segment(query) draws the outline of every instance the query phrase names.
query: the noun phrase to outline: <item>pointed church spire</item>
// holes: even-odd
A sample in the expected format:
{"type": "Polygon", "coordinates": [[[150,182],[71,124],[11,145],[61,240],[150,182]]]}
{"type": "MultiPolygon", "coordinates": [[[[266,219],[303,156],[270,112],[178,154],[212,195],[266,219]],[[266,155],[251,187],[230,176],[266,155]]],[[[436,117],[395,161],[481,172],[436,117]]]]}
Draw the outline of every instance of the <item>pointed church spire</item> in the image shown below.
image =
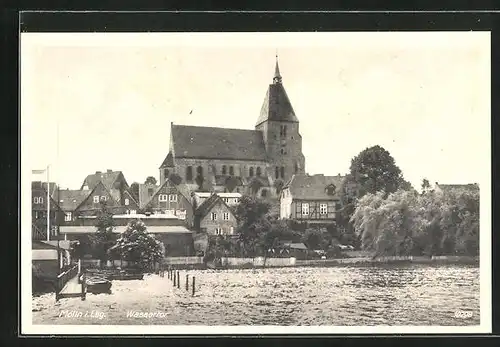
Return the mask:
{"type": "Polygon", "coordinates": [[[276,54],[276,58],[275,73],[273,79],[273,83],[275,84],[280,83],[282,82],[282,78],[280,74],[278,60],[278,54],[276,54]]]}

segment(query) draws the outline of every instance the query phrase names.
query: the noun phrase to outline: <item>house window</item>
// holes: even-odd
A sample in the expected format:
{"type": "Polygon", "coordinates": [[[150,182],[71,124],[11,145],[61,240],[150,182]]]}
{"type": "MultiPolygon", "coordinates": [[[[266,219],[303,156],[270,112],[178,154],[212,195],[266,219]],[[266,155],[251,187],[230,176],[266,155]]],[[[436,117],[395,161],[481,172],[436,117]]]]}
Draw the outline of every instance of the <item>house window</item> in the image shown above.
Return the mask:
{"type": "Polygon", "coordinates": [[[239,193],[240,192],[240,188],[238,188],[235,190],[239,193]]]}
{"type": "Polygon", "coordinates": [[[148,195],[151,196],[154,194],[154,190],[152,188],[148,188],[148,195]]]}
{"type": "Polygon", "coordinates": [[[229,168],[229,175],[233,176],[234,174],[234,168],[235,167],[231,166],[229,168]]]}
{"type": "Polygon", "coordinates": [[[327,204],[320,204],[320,214],[324,215],[327,214],[327,204]]]}
{"type": "Polygon", "coordinates": [[[261,173],[261,168],[259,167],[257,167],[256,171],[256,175],[259,176],[261,176],[262,172],[261,173]]]}
{"type": "Polygon", "coordinates": [[[222,233],[222,229],[220,228],[215,228],[215,234],[217,235],[221,235],[222,233]]]}
{"type": "Polygon", "coordinates": [[[307,203],[303,203],[302,206],[302,214],[305,215],[309,215],[309,204],[307,203]]]}
{"type": "Polygon", "coordinates": [[[281,178],[284,178],[285,174],[285,168],[283,167],[281,167],[280,172],[281,170],[280,175],[281,173],[281,178]]]}
{"type": "Polygon", "coordinates": [[[170,194],[169,197],[169,201],[172,202],[177,202],[177,195],[175,194],[170,194]]]}
{"type": "Polygon", "coordinates": [[[255,168],[251,167],[249,169],[249,176],[252,177],[254,176],[254,169],[255,168]]]}
{"type": "Polygon", "coordinates": [[[326,190],[327,190],[327,194],[330,195],[334,195],[335,193],[335,191],[336,187],[332,184],[333,185],[329,185],[326,190]]]}
{"type": "Polygon", "coordinates": [[[96,203],[100,202],[99,201],[99,196],[94,196],[93,198],[93,202],[96,203]]]}
{"type": "Polygon", "coordinates": [[[169,170],[167,169],[165,169],[164,172],[164,177],[167,178],[168,178],[169,174],[169,170]]]}
{"type": "Polygon", "coordinates": [[[100,199],[102,201],[106,201],[107,199],[107,197],[105,196],[101,196],[100,199]]]}
{"type": "Polygon", "coordinates": [[[296,174],[297,174],[299,170],[299,167],[296,161],[294,169],[295,173],[296,174]]]}
{"type": "Polygon", "coordinates": [[[34,197],[34,203],[37,204],[43,204],[43,197],[34,197]]]}
{"type": "Polygon", "coordinates": [[[229,214],[228,212],[224,212],[223,215],[223,220],[228,221],[229,219],[229,214]]]}
{"type": "Polygon", "coordinates": [[[130,210],[130,214],[134,214],[135,215],[136,214],[136,210],[130,210]]]}
{"type": "Polygon", "coordinates": [[[216,219],[217,221],[217,214],[213,212],[211,214],[211,220],[215,221],[216,219]]]}
{"type": "Polygon", "coordinates": [[[279,171],[279,167],[276,167],[275,170],[275,178],[278,179],[280,175],[279,171]]]}
{"type": "Polygon", "coordinates": [[[66,214],[65,212],[65,221],[72,221],[72,214],[71,212],[67,212],[66,214]]]}
{"type": "Polygon", "coordinates": [[[261,197],[266,197],[267,195],[267,190],[265,189],[263,189],[261,193],[261,197]]]}
{"type": "Polygon", "coordinates": [[[159,196],[159,200],[160,202],[164,202],[168,201],[168,196],[165,194],[160,194],[159,196]]]}
{"type": "Polygon", "coordinates": [[[234,227],[230,227],[230,234],[232,235],[234,232],[234,227]]]}
{"type": "Polygon", "coordinates": [[[197,168],[197,172],[198,176],[203,176],[203,170],[202,166],[198,166],[197,168]]]}
{"type": "Polygon", "coordinates": [[[127,198],[126,197],[124,201],[126,206],[130,205],[129,204],[129,199],[127,198]]]}
{"type": "Polygon", "coordinates": [[[225,165],[223,165],[222,168],[222,175],[226,175],[227,171],[227,169],[225,165]]]}
{"type": "Polygon", "coordinates": [[[186,181],[192,181],[193,177],[192,167],[191,166],[187,166],[186,171],[186,181]]]}

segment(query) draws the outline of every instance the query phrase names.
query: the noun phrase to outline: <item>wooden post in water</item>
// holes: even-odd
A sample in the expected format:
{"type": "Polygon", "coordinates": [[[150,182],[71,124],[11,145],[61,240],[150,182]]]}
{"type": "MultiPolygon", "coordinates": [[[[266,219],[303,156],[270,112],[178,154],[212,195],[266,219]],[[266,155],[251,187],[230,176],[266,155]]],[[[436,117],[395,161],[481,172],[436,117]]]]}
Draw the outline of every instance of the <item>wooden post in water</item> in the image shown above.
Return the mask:
{"type": "Polygon", "coordinates": [[[173,282],[174,288],[176,285],[176,281],[177,277],[175,273],[173,273],[173,282]]]}
{"type": "Polygon", "coordinates": [[[185,285],[186,291],[189,291],[189,289],[188,276],[190,275],[186,274],[186,278],[185,285]]]}
{"type": "Polygon", "coordinates": [[[192,296],[196,295],[195,294],[195,276],[193,276],[192,279],[192,296]]]}
{"type": "Polygon", "coordinates": [[[177,271],[177,288],[180,289],[180,273],[181,272],[177,271]]]}
{"type": "Polygon", "coordinates": [[[81,295],[81,299],[83,302],[86,298],[85,286],[86,284],[86,277],[84,272],[82,276],[81,290],[82,294],[81,292],[82,297],[81,295]]]}

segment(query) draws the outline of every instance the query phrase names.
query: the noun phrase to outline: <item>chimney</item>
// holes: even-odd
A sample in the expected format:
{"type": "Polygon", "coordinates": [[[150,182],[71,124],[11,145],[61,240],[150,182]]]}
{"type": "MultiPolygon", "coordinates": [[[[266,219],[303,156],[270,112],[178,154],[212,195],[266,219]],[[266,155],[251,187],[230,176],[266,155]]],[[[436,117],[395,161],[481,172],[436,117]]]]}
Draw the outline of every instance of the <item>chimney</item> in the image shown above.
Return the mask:
{"type": "Polygon", "coordinates": [[[107,169],[107,173],[112,173],[113,171],[111,169],[107,169]]]}

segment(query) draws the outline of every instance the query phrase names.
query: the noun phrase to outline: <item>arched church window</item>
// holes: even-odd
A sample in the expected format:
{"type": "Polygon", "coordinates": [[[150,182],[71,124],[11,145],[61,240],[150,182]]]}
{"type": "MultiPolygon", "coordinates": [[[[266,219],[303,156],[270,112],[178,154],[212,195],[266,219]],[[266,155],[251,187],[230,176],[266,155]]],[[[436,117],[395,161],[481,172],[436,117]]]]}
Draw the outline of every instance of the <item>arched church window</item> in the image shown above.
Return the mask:
{"type": "Polygon", "coordinates": [[[252,177],[254,176],[254,169],[255,168],[251,167],[249,169],[249,176],[252,177]]]}
{"type": "Polygon", "coordinates": [[[280,171],[281,177],[282,178],[284,178],[285,174],[285,168],[283,167],[281,167],[281,173],[280,171]]]}
{"type": "Polygon", "coordinates": [[[259,167],[257,167],[256,171],[256,175],[259,176],[261,176],[262,172],[261,173],[261,168],[259,167]]]}
{"type": "Polygon", "coordinates": [[[193,173],[192,168],[191,166],[187,166],[186,171],[186,181],[192,181],[193,177],[193,173]]]}
{"type": "Polygon", "coordinates": [[[231,166],[229,168],[229,175],[233,176],[234,174],[234,168],[235,167],[231,166]]]}
{"type": "Polygon", "coordinates": [[[203,176],[203,170],[202,166],[198,166],[197,169],[197,173],[199,176],[203,176]]]}
{"type": "Polygon", "coordinates": [[[169,170],[167,169],[165,169],[164,172],[164,177],[167,178],[168,178],[169,174],[169,170]]]}
{"type": "Polygon", "coordinates": [[[276,167],[275,170],[275,177],[277,180],[280,176],[279,167],[276,167]]]}
{"type": "Polygon", "coordinates": [[[225,165],[223,165],[222,168],[222,175],[226,175],[227,171],[226,173],[227,169],[225,165]]]}

